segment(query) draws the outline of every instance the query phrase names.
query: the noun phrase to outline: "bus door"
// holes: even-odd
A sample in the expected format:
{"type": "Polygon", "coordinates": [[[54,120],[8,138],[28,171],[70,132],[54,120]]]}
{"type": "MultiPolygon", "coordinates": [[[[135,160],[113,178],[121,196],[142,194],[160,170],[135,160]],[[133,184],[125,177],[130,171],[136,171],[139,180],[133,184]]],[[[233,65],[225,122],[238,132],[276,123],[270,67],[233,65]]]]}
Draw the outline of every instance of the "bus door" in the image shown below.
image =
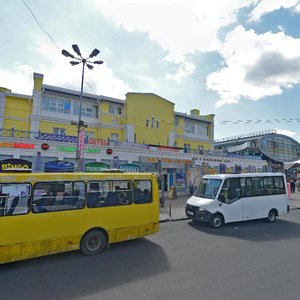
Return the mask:
{"type": "Polygon", "coordinates": [[[227,178],[224,182],[220,194],[219,199],[222,198],[222,206],[221,204],[223,214],[225,219],[225,222],[232,222],[239,221],[243,220],[243,201],[241,197],[241,191],[239,181],[239,179],[235,178],[227,178]]]}

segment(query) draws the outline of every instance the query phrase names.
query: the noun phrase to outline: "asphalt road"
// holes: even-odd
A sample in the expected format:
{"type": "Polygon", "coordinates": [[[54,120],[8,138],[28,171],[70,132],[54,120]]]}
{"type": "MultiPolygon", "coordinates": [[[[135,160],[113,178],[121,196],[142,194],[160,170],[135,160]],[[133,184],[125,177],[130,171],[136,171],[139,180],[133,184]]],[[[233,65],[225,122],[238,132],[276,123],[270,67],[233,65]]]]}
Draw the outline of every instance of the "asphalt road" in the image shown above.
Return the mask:
{"type": "Polygon", "coordinates": [[[300,269],[300,210],[294,210],[270,224],[262,220],[230,224],[216,230],[204,225],[197,225],[187,220],[162,223],[160,232],[147,238],[116,244],[102,254],[91,257],[82,256],[78,251],[34,259],[26,261],[2,265],[0,273],[0,299],[108,299],[220,299],[225,300],[244,299],[300,299],[299,273],[300,269]]]}

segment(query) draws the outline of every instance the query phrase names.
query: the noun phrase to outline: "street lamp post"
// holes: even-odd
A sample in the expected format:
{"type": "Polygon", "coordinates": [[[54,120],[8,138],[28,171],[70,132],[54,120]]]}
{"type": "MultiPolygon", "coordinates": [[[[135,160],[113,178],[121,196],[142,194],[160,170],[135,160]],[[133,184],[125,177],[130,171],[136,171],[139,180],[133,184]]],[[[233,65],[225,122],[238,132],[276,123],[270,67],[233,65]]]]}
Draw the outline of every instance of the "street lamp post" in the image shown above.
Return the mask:
{"type": "Polygon", "coordinates": [[[82,128],[87,127],[82,120],[81,115],[82,117],[82,108],[83,90],[84,76],[85,66],[86,66],[91,70],[94,68],[92,64],[102,64],[103,60],[93,61],[88,60],[98,55],[100,52],[99,50],[95,48],[91,53],[88,58],[83,58],[79,49],[78,45],[74,44],[73,43],[72,47],[74,51],[77,55],[79,57],[77,57],[65,50],[62,50],[62,54],[67,57],[69,57],[73,59],[75,59],[75,61],[70,61],[70,64],[73,66],[77,65],[81,63],[82,63],[82,69],[81,90],[80,95],[79,116],[78,123],[74,122],[71,122],[72,125],[76,125],[77,127],[77,135],[76,158],[76,170],[77,172],[82,171],[82,149],[80,144],[80,140],[83,138],[81,135],[82,128]]]}

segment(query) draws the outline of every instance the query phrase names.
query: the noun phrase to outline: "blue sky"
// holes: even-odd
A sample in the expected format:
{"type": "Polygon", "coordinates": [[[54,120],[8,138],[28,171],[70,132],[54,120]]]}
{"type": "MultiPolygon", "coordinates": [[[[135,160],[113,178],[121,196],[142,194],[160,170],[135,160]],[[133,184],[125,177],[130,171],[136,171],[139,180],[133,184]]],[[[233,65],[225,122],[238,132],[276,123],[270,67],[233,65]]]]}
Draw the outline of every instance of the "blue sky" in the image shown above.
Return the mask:
{"type": "Polygon", "coordinates": [[[225,1],[215,0],[205,1],[175,0],[63,0],[59,1],[31,0],[8,1],[0,0],[0,34],[1,38],[0,57],[0,86],[10,88],[12,92],[31,95],[33,87],[33,72],[44,74],[44,83],[72,89],[80,90],[81,70],[79,66],[72,67],[61,53],[62,48],[71,52],[74,43],[79,45],[82,53],[88,56],[93,49],[97,48],[101,51],[97,58],[104,61],[103,65],[96,66],[93,71],[86,70],[84,92],[124,99],[127,92],[147,92],[154,93],[174,103],[176,111],[186,113],[195,108],[199,109],[201,114],[215,114],[215,139],[272,129],[300,141],[300,105],[299,101],[300,89],[300,0],[290,0],[281,1],[273,0],[231,0],[225,1]],[[33,17],[26,4],[30,7],[37,21],[33,17]]]}

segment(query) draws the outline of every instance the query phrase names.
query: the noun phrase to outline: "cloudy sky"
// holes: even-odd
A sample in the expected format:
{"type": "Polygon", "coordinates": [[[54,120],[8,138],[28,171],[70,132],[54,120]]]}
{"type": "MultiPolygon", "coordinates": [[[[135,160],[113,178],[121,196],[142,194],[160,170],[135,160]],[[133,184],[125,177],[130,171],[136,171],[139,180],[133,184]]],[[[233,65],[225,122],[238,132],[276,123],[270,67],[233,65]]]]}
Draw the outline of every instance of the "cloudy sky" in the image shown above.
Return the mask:
{"type": "Polygon", "coordinates": [[[292,0],[202,0],[63,0],[57,1],[35,0],[0,0],[0,35],[1,39],[0,54],[0,86],[10,88],[12,92],[31,95],[33,87],[33,72],[44,74],[44,83],[72,89],[80,90],[81,70],[79,66],[72,67],[61,53],[62,48],[71,52],[74,43],[79,45],[82,53],[88,56],[93,49],[97,48],[101,51],[97,58],[103,60],[105,64],[97,66],[93,71],[86,70],[84,91],[89,93],[124,99],[127,92],[147,92],[154,93],[174,103],[176,111],[186,113],[195,108],[199,109],[202,115],[215,114],[215,139],[273,129],[300,141],[300,1],[292,0]]]}

